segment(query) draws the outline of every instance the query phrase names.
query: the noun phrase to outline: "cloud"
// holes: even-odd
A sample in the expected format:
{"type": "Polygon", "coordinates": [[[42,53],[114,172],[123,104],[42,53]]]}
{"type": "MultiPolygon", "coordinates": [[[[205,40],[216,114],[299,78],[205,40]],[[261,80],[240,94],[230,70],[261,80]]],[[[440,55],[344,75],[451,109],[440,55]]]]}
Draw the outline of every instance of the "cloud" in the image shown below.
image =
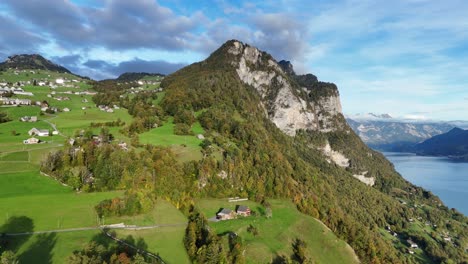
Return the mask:
{"type": "Polygon", "coordinates": [[[165,61],[160,60],[154,61],[149,61],[138,59],[134,59],[134,60],[122,62],[117,65],[118,66],[111,70],[114,74],[119,75],[125,72],[143,72],[156,73],[169,74],[174,72],[187,65],[186,64],[180,63],[172,63],[165,61]]]}
{"type": "Polygon", "coordinates": [[[68,1],[42,0],[5,0],[4,3],[11,12],[24,23],[51,37],[62,46],[69,47],[73,46],[88,47],[102,46],[112,49],[156,48],[167,50],[182,50],[186,48],[192,36],[192,31],[202,24],[205,20],[202,14],[198,11],[189,17],[176,14],[169,9],[161,6],[156,1],[144,0],[124,1],[126,0],[105,1],[102,7],[83,7],[68,1]]]}
{"type": "Polygon", "coordinates": [[[24,51],[21,53],[34,52],[37,46],[46,43],[46,40],[42,37],[27,29],[18,25],[14,20],[1,14],[0,15],[0,49],[3,53],[7,53],[8,55],[12,55],[13,51],[18,50],[24,51]]]}
{"type": "Polygon", "coordinates": [[[174,72],[187,65],[186,64],[180,63],[173,63],[161,60],[148,61],[137,58],[132,59],[134,60],[124,61],[117,64],[109,63],[105,61],[101,60],[89,60],[83,63],[84,67],[77,71],[81,74],[85,74],[93,78],[98,79],[114,78],[126,72],[141,72],[156,73],[169,74],[174,72]]]}
{"type": "Polygon", "coordinates": [[[60,56],[62,57],[56,56],[52,57],[52,61],[53,61],[58,64],[63,65],[77,65],[80,61],[82,58],[82,56],[78,54],[71,54],[73,55],[60,56]]]}

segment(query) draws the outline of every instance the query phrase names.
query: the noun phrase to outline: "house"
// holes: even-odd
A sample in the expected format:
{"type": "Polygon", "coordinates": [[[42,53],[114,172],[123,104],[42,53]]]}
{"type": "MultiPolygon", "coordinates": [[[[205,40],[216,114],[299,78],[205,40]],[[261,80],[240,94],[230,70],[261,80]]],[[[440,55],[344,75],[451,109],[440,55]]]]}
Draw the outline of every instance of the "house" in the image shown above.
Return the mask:
{"type": "Polygon", "coordinates": [[[24,116],[20,118],[20,121],[25,122],[37,122],[37,116],[24,116]]]}
{"type": "Polygon", "coordinates": [[[408,239],[407,242],[411,249],[412,248],[418,248],[418,245],[415,243],[410,239],[408,239]]]}
{"type": "Polygon", "coordinates": [[[205,139],[205,138],[202,134],[199,134],[198,133],[197,138],[201,140],[205,139]]]}
{"type": "Polygon", "coordinates": [[[14,98],[16,99],[10,98],[8,98],[0,97],[0,102],[1,100],[4,105],[31,105],[31,100],[27,99],[22,99],[14,98]]]}
{"type": "Polygon", "coordinates": [[[242,216],[246,217],[249,216],[250,216],[251,212],[250,208],[247,206],[242,205],[238,205],[236,210],[236,214],[242,216]]]}
{"type": "Polygon", "coordinates": [[[227,220],[234,219],[236,215],[235,212],[229,209],[225,208],[223,208],[216,214],[216,218],[220,220],[227,220]]]}
{"type": "Polygon", "coordinates": [[[59,78],[55,80],[55,83],[58,84],[64,84],[64,79],[60,78],[59,78]]]}
{"type": "Polygon", "coordinates": [[[70,112],[70,109],[69,108],[65,108],[64,107],[63,112],[70,112]]]}
{"type": "Polygon", "coordinates": [[[32,137],[33,138],[30,138],[26,140],[23,141],[24,144],[38,144],[40,140],[36,138],[32,137]]]}
{"type": "Polygon", "coordinates": [[[49,136],[49,130],[45,129],[41,129],[33,128],[32,129],[28,131],[28,133],[31,137],[33,135],[42,136],[49,136]]]}

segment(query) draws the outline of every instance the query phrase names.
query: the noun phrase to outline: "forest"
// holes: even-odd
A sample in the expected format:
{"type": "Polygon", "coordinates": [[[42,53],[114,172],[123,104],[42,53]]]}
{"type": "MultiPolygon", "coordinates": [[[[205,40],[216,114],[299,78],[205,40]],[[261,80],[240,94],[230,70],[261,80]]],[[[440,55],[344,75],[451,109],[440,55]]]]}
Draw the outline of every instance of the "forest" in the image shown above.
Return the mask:
{"type": "MultiPolygon", "coordinates": [[[[42,164],[41,170],[80,191],[126,190],[126,197],[104,201],[95,207],[100,214],[135,214],[149,209],[159,196],[168,199],[190,218],[185,244],[191,258],[197,263],[221,262],[244,263],[237,250],[243,245],[234,238],[229,248],[221,247],[216,237],[203,226],[204,216],[193,209],[194,197],[245,197],[260,202],[269,198],[287,198],[294,202],[299,210],[322,221],[340,238],[348,242],[363,263],[415,263],[419,262],[381,234],[388,226],[404,239],[412,239],[420,245],[432,261],[439,263],[467,263],[468,259],[463,247],[468,241],[468,219],[461,214],[440,205],[440,200],[430,193],[412,185],[395,172],[393,165],[380,154],[367,148],[353,132],[339,131],[323,133],[300,130],[295,138],[285,135],[262,113],[257,92],[239,81],[231,65],[219,60],[228,60],[226,53],[215,53],[207,61],[194,64],[166,77],[161,84],[166,93],[160,105],[152,105],[156,95],[143,93],[132,98],[120,98],[126,89],[115,86],[110,89],[98,89],[101,93],[95,97],[96,104],[117,104],[128,109],[135,120],[122,129],[135,137],[172,117],[183,135],[197,120],[206,131],[206,140],[202,143],[203,159],[181,162],[169,148],[135,143],[133,148],[127,151],[107,140],[108,135],[105,129],[101,130],[98,142],[91,132],[78,137],[74,145],[49,155],[42,164]],[[318,149],[325,141],[351,159],[351,166],[347,170],[328,162],[318,149]],[[412,228],[409,219],[424,219],[438,226],[432,234],[412,228]],[[365,169],[376,179],[376,184],[372,189],[353,178],[352,174],[365,169]],[[442,232],[455,233],[453,243],[446,243],[438,236],[442,232]],[[221,157],[216,156],[209,150],[214,146],[222,150],[221,157]],[[411,204],[426,204],[422,209],[403,204],[402,200],[411,204]],[[228,175],[225,179],[217,176],[222,170],[228,175]]],[[[325,87],[324,93],[330,93],[330,84],[316,85],[325,87]]],[[[298,248],[305,246],[298,242],[298,248]]]]}

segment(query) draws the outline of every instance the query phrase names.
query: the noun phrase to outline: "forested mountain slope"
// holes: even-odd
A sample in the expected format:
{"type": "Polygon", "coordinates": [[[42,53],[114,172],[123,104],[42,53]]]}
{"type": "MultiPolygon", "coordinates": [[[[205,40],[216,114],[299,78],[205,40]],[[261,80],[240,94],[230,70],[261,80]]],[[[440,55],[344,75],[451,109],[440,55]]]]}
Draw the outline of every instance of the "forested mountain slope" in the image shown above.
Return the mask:
{"type": "MultiPolygon", "coordinates": [[[[133,148],[126,152],[114,144],[107,144],[109,133],[102,133],[102,144],[95,144],[92,133],[84,133],[73,146],[68,146],[60,154],[51,154],[41,168],[61,181],[76,183],[76,189],[91,191],[127,189],[127,197],[121,204],[140,205],[131,208],[141,210],[152,205],[146,202],[155,196],[165,197],[185,212],[192,211],[187,233],[197,237],[196,241],[188,239],[186,246],[192,260],[202,262],[216,250],[216,260],[222,259],[223,247],[215,243],[217,239],[206,230],[202,220],[193,212],[194,198],[213,197],[247,197],[263,204],[272,198],[285,198],[293,201],[299,210],[322,221],[339,237],[347,241],[363,263],[401,263],[448,262],[463,263],[468,261],[466,251],[468,235],[467,217],[442,205],[439,199],[428,192],[405,181],[383,155],[368,148],[347,124],[342,113],[338,90],[335,84],[320,81],[312,75],[295,75],[292,65],[280,64],[270,55],[234,39],[227,42],[202,62],[195,63],[165,77],[161,84],[164,95],[161,99],[149,90],[126,97],[123,84],[109,89],[104,84],[94,99],[97,104],[118,105],[127,109],[134,118],[133,122],[120,131],[131,137],[133,148]],[[201,144],[202,158],[179,161],[169,149],[138,143],[138,135],[169,120],[180,135],[191,135],[196,123],[204,129],[204,139],[201,144]],[[420,248],[413,254],[408,253],[408,238],[417,243],[420,248]],[[452,241],[443,240],[448,234],[452,241]]],[[[233,246],[230,254],[234,255],[229,262],[235,263],[239,254],[233,246]]]]}
{"type": "Polygon", "coordinates": [[[341,112],[338,90],[335,85],[312,80],[308,87],[301,87],[294,74],[284,72],[275,60],[268,54],[238,41],[229,41],[211,55],[207,60],[193,64],[165,78],[161,85],[167,90],[162,106],[168,114],[176,116],[184,111],[204,111],[198,118],[205,129],[209,131],[214,143],[224,150],[223,159],[214,163],[210,170],[203,170],[197,175],[201,195],[241,194],[258,199],[281,196],[293,199],[299,209],[320,219],[341,237],[348,241],[364,262],[383,263],[410,263],[419,260],[407,254],[405,241],[408,237],[419,242],[427,257],[435,261],[454,260],[458,262],[466,261],[467,219],[460,214],[449,210],[432,194],[405,181],[382,155],[366,147],[346,123],[341,112]],[[418,219],[418,223],[437,223],[438,228],[428,234],[426,230],[418,229],[413,219],[418,219]],[[400,240],[394,241],[381,234],[387,225],[400,234],[400,240]],[[443,243],[440,234],[443,230],[454,234],[460,239],[453,243],[443,243]],[[225,170],[228,176],[225,180],[216,176],[219,170],[225,170]]]}

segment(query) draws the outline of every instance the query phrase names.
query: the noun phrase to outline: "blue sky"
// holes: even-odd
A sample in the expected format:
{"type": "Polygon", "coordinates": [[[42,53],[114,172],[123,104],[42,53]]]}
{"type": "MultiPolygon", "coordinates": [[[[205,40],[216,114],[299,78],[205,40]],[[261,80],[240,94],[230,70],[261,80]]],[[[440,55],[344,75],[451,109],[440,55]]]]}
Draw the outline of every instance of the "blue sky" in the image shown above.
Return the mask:
{"type": "Polygon", "coordinates": [[[344,113],[349,114],[370,112],[387,113],[397,117],[445,120],[468,119],[468,1],[449,0],[445,1],[414,0],[372,1],[359,0],[325,1],[300,0],[294,1],[233,1],[213,0],[209,1],[159,0],[1,0],[0,8],[0,60],[17,53],[39,53],[77,73],[98,79],[114,77],[126,71],[143,71],[169,73],[189,64],[203,59],[228,39],[238,39],[271,53],[277,60],[290,60],[298,73],[314,73],[321,80],[336,83],[340,90],[344,113]]]}

